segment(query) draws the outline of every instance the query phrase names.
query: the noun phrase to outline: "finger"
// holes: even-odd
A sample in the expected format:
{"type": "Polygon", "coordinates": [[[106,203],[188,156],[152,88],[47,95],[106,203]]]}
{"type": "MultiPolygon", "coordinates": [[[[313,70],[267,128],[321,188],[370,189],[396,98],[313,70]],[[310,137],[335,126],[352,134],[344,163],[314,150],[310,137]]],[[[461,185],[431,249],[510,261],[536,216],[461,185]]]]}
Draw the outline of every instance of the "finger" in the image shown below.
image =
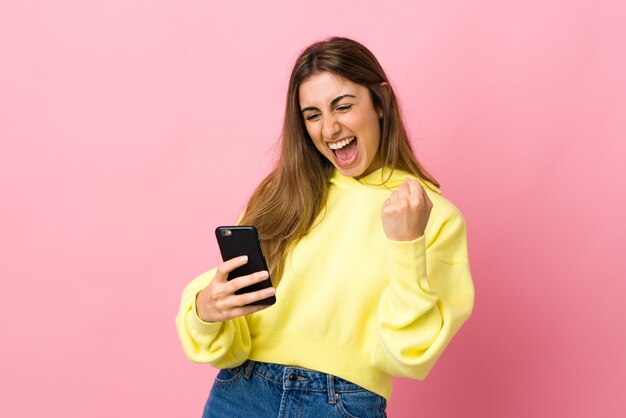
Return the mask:
{"type": "Polygon", "coordinates": [[[398,209],[402,204],[401,205],[402,200],[398,197],[398,194],[394,192],[388,199],[383,202],[382,211],[387,213],[392,212],[398,209]]]}
{"type": "Polygon", "coordinates": [[[231,294],[238,290],[251,285],[263,281],[269,277],[268,271],[259,271],[261,272],[256,272],[252,274],[247,275],[238,277],[228,282],[231,289],[231,294]]]}
{"type": "Polygon", "coordinates": [[[251,306],[245,306],[234,308],[230,313],[229,317],[232,319],[232,318],[250,314],[254,313],[272,306],[273,305],[253,305],[251,306]]]}
{"type": "Polygon", "coordinates": [[[409,187],[407,183],[405,182],[401,184],[396,191],[399,199],[408,198],[409,194],[409,187]]]}
{"type": "Polygon", "coordinates": [[[432,203],[429,197],[425,187],[421,184],[420,185],[420,189],[422,197],[422,201],[423,201],[429,204],[432,203]]]}
{"type": "Polygon", "coordinates": [[[232,309],[237,307],[241,307],[257,301],[262,300],[271,296],[275,295],[275,289],[272,287],[261,290],[243,294],[239,295],[232,295],[224,301],[224,305],[228,306],[232,309]]]}
{"type": "Polygon", "coordinates": [[[393,205],[390,199],[388,199],[384,201],[381,209],[381,217],[383,217],[383,218],[389,214],[393,205]]]}
{"type": "Polygon", "coordinates": [[[226,281],[229,273],[240,266],[244,265],[248,262],[248,258],[245,254],[244,256],[236,257],[232,259],[225,261],[218,266],[215,277],[222,281],[226,281]]]}
{"type": "Polygon", "coordinates": [[[395,206],[396,205],[400,202],[401,198],[398,190],[395,190],[390,197],[390,203],[395,206]]]}
{"type": "Polygon", "coordinates": [[[407,182],[407,183],[409,190],[410,195],[411,197],[414,201],[418,201],[423,200],[423,195],[424,197],[425,192],[421,184],[418,180],[411,180],[407,182]]]}

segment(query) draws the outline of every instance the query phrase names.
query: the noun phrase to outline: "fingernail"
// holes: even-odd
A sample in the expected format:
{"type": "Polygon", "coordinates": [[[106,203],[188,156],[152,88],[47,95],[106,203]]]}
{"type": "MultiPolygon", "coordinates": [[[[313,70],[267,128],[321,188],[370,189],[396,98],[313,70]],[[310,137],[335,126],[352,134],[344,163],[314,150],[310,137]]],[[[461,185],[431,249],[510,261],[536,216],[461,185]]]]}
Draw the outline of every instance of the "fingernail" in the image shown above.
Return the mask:
{"type": "Polygon", "coordinates": [[[268,295],[273,295],[275,294],[275,290],[272,286],[271,288],[266,289],[265,293],[268,295]]]}
{"type": "Polygon", "coordinates": [[[246,255],[244,255],[240,257],[241,262],[242,261],[246,261],[248,260],[248,256],[246,255]]]}
{"type": "Polygon", "coordinates": [[[260,271],[260,275],[262,278],[266,278],[269,277],[269,273],[266,271],[262,271],[261,273],[260,271]]]}

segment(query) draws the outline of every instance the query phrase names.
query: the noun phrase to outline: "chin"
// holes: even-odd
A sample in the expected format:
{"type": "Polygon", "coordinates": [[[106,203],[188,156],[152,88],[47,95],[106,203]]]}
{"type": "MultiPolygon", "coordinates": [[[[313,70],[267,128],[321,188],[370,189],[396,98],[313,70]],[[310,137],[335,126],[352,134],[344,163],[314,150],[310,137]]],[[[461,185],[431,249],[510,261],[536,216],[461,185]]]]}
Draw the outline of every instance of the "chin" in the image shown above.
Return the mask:
{"type": "Polygon", "coordinates": [[[349,177],[353,177],[355,178],[363,176],[363,173],[366,171],[365,168],[357,166],[355,167],[343,167],[335,165],[335,166],[342,175],[349,177]]]}

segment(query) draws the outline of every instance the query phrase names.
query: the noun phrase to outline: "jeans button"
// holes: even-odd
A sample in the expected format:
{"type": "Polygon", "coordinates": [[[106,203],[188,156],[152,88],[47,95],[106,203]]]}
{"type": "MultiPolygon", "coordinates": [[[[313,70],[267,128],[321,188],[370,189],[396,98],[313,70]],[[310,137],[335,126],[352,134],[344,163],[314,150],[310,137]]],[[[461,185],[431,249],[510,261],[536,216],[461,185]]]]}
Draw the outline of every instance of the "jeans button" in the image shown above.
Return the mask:
{"type": "Polygon", "coordinates": [[[298,380],[298,378],[297,374],[293,373],[290,373],[288,376],[288,380],[293,382],[298,380]]]}

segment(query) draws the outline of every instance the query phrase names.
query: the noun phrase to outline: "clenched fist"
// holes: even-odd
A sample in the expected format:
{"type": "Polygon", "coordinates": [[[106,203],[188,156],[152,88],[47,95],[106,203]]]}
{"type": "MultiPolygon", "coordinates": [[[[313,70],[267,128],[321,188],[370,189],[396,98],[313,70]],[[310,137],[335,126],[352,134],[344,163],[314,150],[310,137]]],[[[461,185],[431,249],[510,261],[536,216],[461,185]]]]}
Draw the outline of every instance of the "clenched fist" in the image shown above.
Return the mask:
{"type": "Polygon", "coordinates": [[[432,208],[432,203],[419,181],[407,178],[405,182],[392,192],[389,198],[384,202],[381,213],[381,217],[384,231],[387,237],[392,240],[399,241],[410,241],[421,237],[424,233],[432,208]]]}

